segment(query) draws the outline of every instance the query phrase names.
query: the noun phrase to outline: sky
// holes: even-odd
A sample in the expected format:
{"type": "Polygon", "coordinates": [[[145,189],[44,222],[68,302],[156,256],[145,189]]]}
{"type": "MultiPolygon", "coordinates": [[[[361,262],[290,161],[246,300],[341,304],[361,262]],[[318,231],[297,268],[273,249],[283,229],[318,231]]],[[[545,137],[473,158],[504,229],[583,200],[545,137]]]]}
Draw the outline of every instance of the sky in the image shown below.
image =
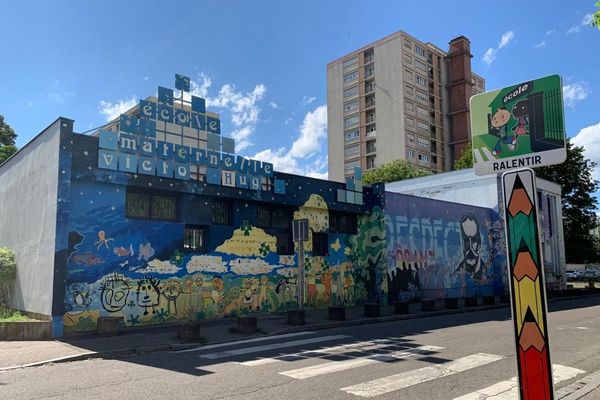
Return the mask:
{"type": "MultiPolygon", "coordinates": [[[[274,163],[275,170],[322,178],[327,178],[327,156],[326,63],[399,30],[446,50],[451,39],[462,34],[471,40],[472,70],[485,78],[487,91],[552,74],[562,75],[567,134],[576,145],[584,146],[587,157],[600,163],[600,30],[589,26],[590,15],[597,10],[593,0],[559,1],[422,1],[288,0],[142,1],[34,1],[2,0],[0,6],[0,113],[18,134],[17,146],[21,147],[60,116],[75,119],[75,131],[80,133],[98,127],[147,96],[156,95],[158,85],[173,88],[175,72],[191,77],[193,93],[207,98],[207,110],[220,113],[222,135],[235,138],[237,154],[274,163]]],[[[594,176],[600,180],[600,168],[594,176]]]]}

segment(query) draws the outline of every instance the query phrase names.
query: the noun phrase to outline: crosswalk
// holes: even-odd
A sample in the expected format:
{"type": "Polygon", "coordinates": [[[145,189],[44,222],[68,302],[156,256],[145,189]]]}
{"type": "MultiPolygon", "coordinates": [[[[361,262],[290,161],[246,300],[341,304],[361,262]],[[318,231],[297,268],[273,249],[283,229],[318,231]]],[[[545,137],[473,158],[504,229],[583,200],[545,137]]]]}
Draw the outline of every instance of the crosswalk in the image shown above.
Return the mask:
{"type": "MultiPolygon", "coordinates": [[[[352,398],[373,398],[387,394],[393,394],[393,398],[400,397],[402,390],[442,379],[459,381],[462,373],[491,365],[506,359],[506,355],[482,353],[467,354],[459,357],[439,357],[448,349],[434,344],[420,344],[394,337],[358,341],[347,335],[319,335],[319,333],[306,331],[289,334],[256,338],[241,341],[204,346],[179,352],[197,352],[200,359],[234,363],[241,368],[256,368],[256,373],[275,374],[295,380],[302,381],[316,378],[327,379],[335,374],[347,373],[359,382],[344,381],[336,389],[352,398]],[[362,376],[361,369],[378,365],[377,371],[388,371],[372,379],[364,379],[374,374],[362,376]],[[411,365],[416,364],[417,368],[399,371],[395,368],[397,360],[412,360],[411,365]],[[360,373],[351,374],[355,370],[360,373]]],[[[471,392],[461,394],[452,400],[501,400],[518,399],[518,378],[508,376],[506,380],[499,381],[471,392]]],[[[586,371],[568,366],[553,364],[554,385],[582,376],[586,371]]]]}

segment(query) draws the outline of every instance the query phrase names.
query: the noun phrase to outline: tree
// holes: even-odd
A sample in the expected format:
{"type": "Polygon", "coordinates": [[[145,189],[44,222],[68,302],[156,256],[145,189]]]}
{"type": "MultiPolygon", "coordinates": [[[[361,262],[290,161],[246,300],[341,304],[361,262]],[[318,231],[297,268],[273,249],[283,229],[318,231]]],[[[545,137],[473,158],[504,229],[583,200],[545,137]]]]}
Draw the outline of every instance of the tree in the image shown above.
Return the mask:
{"type": "Polygon", "coordinates": [[[562,164],[545,167],[535,168],[536,176],[560,184],[562,189],[562,207],[566,258],[569,263],[584,263],[599,259],[595,251],[595,241],[591,232],[596,225],[596,217],[597,200],[591,195],[599,189],[599,182],[593,179],[593,170],[597,164],[584,157],[584,148],[579,146],[573,146],[567,138],[567,160],[562,164]]]}
{"type": "Polygon", "coordinates": [[[0,164],[1,164],[19,149],[15,146],[15,142],[17,135],[14,131],[4,120],[4,116],[0,115],[0,164]]]}
{"type": "Polygon", "coordinates": [[[8,293],[8,287],[11,282],[15,279],[16,275],[16,268],[15,255],[13,251],[7,248],[0,248],[0,305],[7,301],[8,293]]]}
{"type": "Polygon", "coordinates": [[[473,161],[472,144],[470,140],[463,150],[460,158],[454,162],[454,169],[457,170],[469,168],[473,168],[473,161]]]}
{"type": "Polygon", "coordinates": [[[432,172],[411,164],[405,160],[397,160],[365,172],[363,178],[364,182],[368,184],[383,182],[392,182],[402,180],[431,175],[432,172]]]}
{"type": "MultiPolygon", "coordinates": [[[[591,25],[594,26],[596,26],[600,31],[600,10],[592,14],[592,18],[591,25]]],[[[597,7],[600,7],[600,1],[599,1],[595,3],[596,8],[597,7]]]]}

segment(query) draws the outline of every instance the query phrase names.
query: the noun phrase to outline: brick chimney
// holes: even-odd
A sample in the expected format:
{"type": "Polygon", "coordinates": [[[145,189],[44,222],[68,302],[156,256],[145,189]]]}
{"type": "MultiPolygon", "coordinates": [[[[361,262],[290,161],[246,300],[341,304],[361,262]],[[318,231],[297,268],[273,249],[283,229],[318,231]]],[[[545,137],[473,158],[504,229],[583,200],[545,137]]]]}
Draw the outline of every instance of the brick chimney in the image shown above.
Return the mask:
{"type": "Polygon", "coordinates": [[[458,36],[450,41],[450,45],[446,60],[448,75],[447,84],[447,88],[450,100],[448,116],[450,121],[450,127],[446,153],[447,169],[453,169],[454,161],[460,158],[464,148],[471,139],[469,101],[472,94],[471,69],[471,61],[472,55],[470,51],[470,40],[463,36],[458,36]]]}

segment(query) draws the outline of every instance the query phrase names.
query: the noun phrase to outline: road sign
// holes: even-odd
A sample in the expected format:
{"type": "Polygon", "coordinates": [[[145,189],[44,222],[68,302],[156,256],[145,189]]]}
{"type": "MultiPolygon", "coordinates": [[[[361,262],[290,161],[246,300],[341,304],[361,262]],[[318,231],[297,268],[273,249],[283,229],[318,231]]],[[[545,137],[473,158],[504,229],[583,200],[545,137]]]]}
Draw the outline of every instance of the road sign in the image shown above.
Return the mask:
{"type": "Polygon", "coordinates": [[[293,241],[297,242],[298,241],[308,241],[308,219],[301,219],[297,220],[293,220],[293,241]]]}
{"type": "Polygon", "coordinates": [[[548,339],[547,310],[543,268],[543,261],[539,231],[535,176],[531,168],[503,173],[502,179],[507,250],[512,313],[514,327],[520,400],[553,400],[552,367],[548,339]]]}
{"type": "Polygon", "coordinates": [[[470,101],[470,109],[474,170],[477,175],[497,174],[513,169],[558,164],[566,160],[566,148],[564,122],[564,111],[561,79],[557,74],[473,96],[470,101]]]}

